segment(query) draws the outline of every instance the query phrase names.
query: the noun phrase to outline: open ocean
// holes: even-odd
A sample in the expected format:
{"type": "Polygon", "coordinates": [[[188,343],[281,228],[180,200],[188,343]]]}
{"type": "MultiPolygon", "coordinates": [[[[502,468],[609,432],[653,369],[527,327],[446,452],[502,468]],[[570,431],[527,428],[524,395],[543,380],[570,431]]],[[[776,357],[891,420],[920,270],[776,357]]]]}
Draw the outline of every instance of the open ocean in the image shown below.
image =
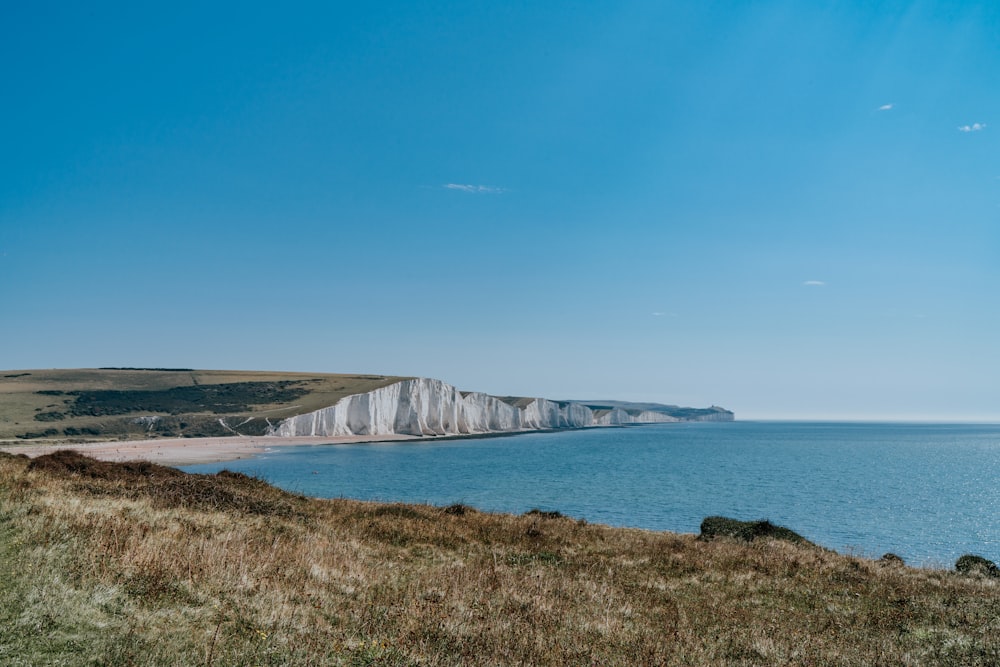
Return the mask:
{"type": "Polygon", "coordinates": [[[685,423],[523,434],[479,439],[349,445],[279,447],[255,459],[183,467],[190,472],[214,472],[224,468],[258,476],[282,488],[313,496],[450,505],[459,502],[485,510],[519,513],[538,507],[590,522],[696,534],[704,516],[721,515],[747,520],[766,518],[830,549],[875,558],[892,551],[912,565],[950,568],[961,554],[974,553],[1000,563],[1000,425],[767,422],[685,423]]]}

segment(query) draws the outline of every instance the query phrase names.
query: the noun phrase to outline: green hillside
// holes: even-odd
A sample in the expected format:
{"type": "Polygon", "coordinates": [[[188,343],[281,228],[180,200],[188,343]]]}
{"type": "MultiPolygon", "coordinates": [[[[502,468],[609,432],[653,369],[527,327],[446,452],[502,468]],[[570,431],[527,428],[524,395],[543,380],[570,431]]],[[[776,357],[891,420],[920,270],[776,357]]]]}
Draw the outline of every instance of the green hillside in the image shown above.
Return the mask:
{"type": "Polygon", "coordinates": [[[212,371],[185,369],[142,369],[80,369],[0,371],[0,442],[49,441],[63,442],[166,437],[194,437],[262,434],[271,422],[331,405],[346,395],[367,392],[405,378],[391,376],[243,371],[212,371]]]}

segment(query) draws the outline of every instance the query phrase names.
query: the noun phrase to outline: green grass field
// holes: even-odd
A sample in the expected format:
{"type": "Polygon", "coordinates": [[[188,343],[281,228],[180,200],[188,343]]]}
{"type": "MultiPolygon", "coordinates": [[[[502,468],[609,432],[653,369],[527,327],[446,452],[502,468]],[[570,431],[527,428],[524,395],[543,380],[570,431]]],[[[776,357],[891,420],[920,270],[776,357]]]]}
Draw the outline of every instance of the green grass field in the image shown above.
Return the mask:
{"type": "Polygon", "coordinates": [[[363,375],[231,371],[103,369],[0,371],[0,443],[11,444],[28,441],[43,443],[186,436],[191,437],[262,433],[270,422],[331,405],[346,395],[367,392],[403,379],[399,377],[363,375]]]}

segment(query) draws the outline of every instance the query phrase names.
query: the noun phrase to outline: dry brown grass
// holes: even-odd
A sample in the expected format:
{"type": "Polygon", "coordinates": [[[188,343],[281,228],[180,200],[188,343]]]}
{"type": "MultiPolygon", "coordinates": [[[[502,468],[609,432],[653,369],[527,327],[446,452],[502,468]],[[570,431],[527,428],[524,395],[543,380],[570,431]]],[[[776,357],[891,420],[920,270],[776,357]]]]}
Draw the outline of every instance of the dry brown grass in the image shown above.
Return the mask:
{"type": "Polygon", "coordinates": [[[304,499],[239,475],[190,476],[155,468],[94,467],[74,459],[36,463],[0,454],[0,664],[327,665],[548,665],[994,665],[1000,663],[1000,589],[995,578],[903,567],[839,555],[815,547],[767,539],[699,541],[694,536],[610,528],[542,514],[519,516],[481,513],[459,505],[448,508],[304,499]]]}

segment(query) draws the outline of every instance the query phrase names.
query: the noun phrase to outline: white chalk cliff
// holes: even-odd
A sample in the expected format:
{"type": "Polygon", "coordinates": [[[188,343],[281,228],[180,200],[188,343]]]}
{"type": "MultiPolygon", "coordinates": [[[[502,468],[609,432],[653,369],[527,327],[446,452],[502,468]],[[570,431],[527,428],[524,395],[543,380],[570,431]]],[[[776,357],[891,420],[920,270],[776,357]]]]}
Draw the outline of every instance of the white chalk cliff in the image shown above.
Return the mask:
{"type": "Polygon", "coordinates": [[[670,415],[654,411],[628,411],[619,407],[607,410],[593,409],[581,403],[551,401],[543,398],[521,399],[512,404],[494,396],[478,392],[463,392],[437,379],[418,378],[401,381],[366,393],[347,396],[331,406],[286,419],[272,427],[269,434],[279,436],[327,436],[404,434],[421,436],[444,435],[460,435],[531,430],[680,421],[670,415]]]}

